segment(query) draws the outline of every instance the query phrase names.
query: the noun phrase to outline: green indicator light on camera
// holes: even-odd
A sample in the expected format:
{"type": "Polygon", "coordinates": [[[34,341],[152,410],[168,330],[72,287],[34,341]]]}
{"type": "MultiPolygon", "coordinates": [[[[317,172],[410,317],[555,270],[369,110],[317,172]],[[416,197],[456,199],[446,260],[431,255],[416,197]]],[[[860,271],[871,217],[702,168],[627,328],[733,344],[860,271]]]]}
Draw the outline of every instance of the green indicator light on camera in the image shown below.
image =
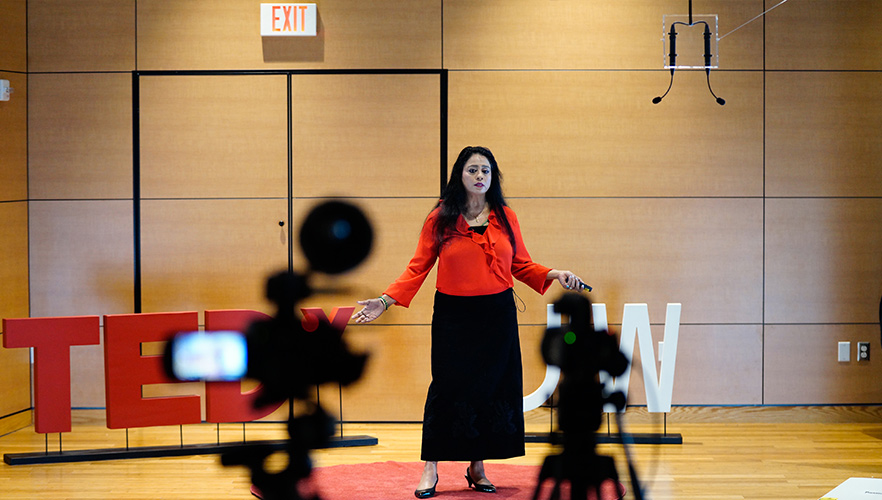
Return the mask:
{"type": "Polygon", "coordinates": [[[576,340],[576,335],[574,332],[570,331],[564,335],[564,340],[566,344],[568,344],[573,345],[576,340]]]}

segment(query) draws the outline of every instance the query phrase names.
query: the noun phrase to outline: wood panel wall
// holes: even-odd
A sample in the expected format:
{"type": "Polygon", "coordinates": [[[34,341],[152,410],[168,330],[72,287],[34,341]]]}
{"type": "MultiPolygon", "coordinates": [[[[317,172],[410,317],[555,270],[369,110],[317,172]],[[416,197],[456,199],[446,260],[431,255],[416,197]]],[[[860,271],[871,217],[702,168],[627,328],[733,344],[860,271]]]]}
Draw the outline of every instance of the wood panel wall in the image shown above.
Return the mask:
{"type": "MultiPolygon", "coordinates": [[[[29,76],[28,133],[32,315],[131,313],[133,306],[133,182],[140,182],[143,310],[270,309],[260,295],[261,280],[291,255],[297,269],[306,263],[287,237],[314,203],[329,197],[344,197],[364,208],[377,231],[373,252],[363,266],[344,276],[316,278],[333,292],[303,302],[326,310],[379,294],[401,271],[412,253],[420,226],[438,196],[441,150],[452,161],[463,145],[482,144],[494,150],[505,176],[505,190],[519,217],[528,249],[538,262],[577,272],[596,288],[590,298],[606,304],[613,329],[619,326],[624,303],[648,303],[655,338],[660,341],[666,303],[681,302],[683,310],[674,404],[687,405],[866,404],[882,401],[877,383],[882,358],[839,364],[834,356],[837,340],[869,341],[880,350],[877,309],[882,289],[882,147],[882,110],[872,104],[882,84],[882,56],[878,50],[882,19],[874,0],[853,0],[846,11],[835,0],[806,0],[782,5],[754,23],[733,30],[772,5],[761,0],[704,2],[701,12],[719,15],[719,68],[709,79],[726,106],[715,104],[704,71],[676,71],[670,94],[657,106],[649,101],[664,92],[671,75],[663,66],[662,16],[685,13],[682,2],[568,0],[488,2],[457,0],[366,2],[327,0],[319,2],[319,35],[316,39],[260,40],[256,2],[234,0],[207,3],[86,0],[69,12],[47,0],[27,3],[29,76]],[[132,178],[132,71],[357,70],[422,70],[447,70],[447,84],[434,74],[292,74],[289,88],[286,75],[143,75],[139,77],[140,176],[132,178]],[[287,144],[292,141],[292,217],[288,221],[287,144]],[[291,136],[288,132],[287,92],[292,94],[291,136]],[[447,119],[446,144],[439,127],[447,119]]],[[[342,413],[346,420],[419,420],[426,391],[432,275],[409,309],[395,308],[373,325],[346,328],[354,345],[374,352],[368,374],[358,385],[343,390],[342,413]]],[[[518,284],[526,309],[521,315],[526,391],[538,385],[545,371],[537,350],[547,305],[561,293],[556,287],[542,298],[518,284]]],[[[74,406],[104,406],[100,372],[75,375],[74,406]]],[[[632,403],[643,403],[640,375],[632,377],[632,403]]],[[[96,352],[74,353],[74,365],[94,363],[96,352]]]]}
{"type": "MultiPolygon", "coordinates": [[[[27,150],[28,77],[27,72],[26,1],[0,1],[0,31],[3,35],[3,49],[0,53],[0,79],[8,80],[13,91],[10,101],[0,101],[0,226],[2,233],[0,240],[0,318],[28,317],[28,249],[27,150]]],[[[30,424],[30,412],[25,411],[31,408],[29,352],[21,350],[7,350],[0,347],[0,435],[30,424]]],[[[4,333],[0,326],[0,343],[4,333]]]]}

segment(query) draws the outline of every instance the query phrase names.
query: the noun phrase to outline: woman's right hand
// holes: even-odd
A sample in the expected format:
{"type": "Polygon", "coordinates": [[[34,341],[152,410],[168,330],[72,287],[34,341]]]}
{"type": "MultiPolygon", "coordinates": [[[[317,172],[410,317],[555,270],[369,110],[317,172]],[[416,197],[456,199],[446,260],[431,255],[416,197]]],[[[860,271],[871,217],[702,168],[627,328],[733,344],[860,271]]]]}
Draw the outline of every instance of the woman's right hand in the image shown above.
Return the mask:
{"type": "Polygon", "coordinates": [[[364,307],[361,310],[354,314],[351,318],[356,320],[356,323],[368,323],[375,320],[386,311],[386,306],[382,299],[377,298],[358,301],[356,302],[364,307]]]}

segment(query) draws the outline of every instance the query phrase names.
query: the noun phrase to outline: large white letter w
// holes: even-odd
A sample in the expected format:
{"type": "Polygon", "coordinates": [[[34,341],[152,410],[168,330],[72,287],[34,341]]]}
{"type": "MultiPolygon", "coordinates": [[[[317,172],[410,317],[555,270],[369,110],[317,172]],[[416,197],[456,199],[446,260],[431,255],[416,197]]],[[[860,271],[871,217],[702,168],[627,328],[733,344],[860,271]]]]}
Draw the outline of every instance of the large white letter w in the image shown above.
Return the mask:
{"type": "MultiPolygon", "coordinates": [[[[675,369],[681,308],[681,303],[668,303],[667,307],[662,351],[659,356],[661,360],[661,375],[660,380],[657,374],[655,358],[647,304],[625,304],[620,340],[620,349],[629,360],[629,365],[625,372],[611,383],[609,374],[600,372],[600,381],[605,384],[608,392],[620,391],[627,397],[635,340],[639,336],[640,356],[646,393],[648,411],[655,413],[669,412],[671,407],[673,384],[675,369]]],[[[593,316],[596,330],[603,330],[608,328],[605,304],[593,304],[593,316]]],[[[609,404],[604,408],[607,413],[615,411],[613,405],[609,404]]]]}

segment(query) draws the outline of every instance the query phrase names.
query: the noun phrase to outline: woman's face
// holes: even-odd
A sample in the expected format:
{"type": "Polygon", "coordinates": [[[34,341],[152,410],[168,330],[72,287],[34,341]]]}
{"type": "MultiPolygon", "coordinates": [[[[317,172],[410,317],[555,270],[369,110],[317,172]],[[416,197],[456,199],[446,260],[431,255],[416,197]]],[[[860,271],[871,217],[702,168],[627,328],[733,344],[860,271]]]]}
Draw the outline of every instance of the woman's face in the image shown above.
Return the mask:
{"type": "Polygon", "coordinates": [[[488,190],[492,181],[492,169],[489,161],[485,156],[476,153],[469,158],[464,166],[462,174],[462,182],[468,194],[475,195],[484,195],[488,190]]]}

